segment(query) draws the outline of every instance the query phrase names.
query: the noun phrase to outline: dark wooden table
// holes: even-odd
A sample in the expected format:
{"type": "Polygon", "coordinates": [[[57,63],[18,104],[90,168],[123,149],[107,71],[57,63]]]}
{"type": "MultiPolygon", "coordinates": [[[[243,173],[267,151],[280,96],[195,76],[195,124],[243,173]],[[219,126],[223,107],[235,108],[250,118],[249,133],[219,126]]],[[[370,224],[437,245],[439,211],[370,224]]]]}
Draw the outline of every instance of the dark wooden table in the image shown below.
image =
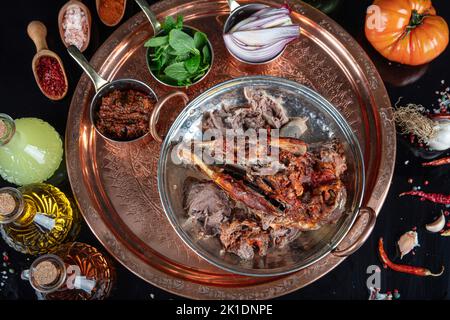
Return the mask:
{"type": "MultiPolygon", "coordinates": [[[[384,237],[387,250],[393,258],[396,254],[395,243],[401,234],[416,226],[419,234],[420,247],[402,260],[406,263],[426,266],[436,271],[444,264],[448,270],[440,278],[421,278],[382,269],[381,276],[382,291],[398,289],[402,299],[449,299],[450,239],[426,232],[424,225],[435,218],[446,207],[410,198],[399,198],[398,193],[420,185],[425,191],[450,193],[450,166],[428,169],[420,168],[421,159],[414,156],[407,143],[398,138],[397,162],[393,182],[373,234],[359,251],[347,259],[333,271],[310,286],[288,295],[281,299],[367,299],[368,295],[366,284],[368,265],[380,265],[377,253],[377,242],[380,236],[384,237]],[[429,181],[429,186],[424,186],[424,181],[429,181]],[[415,182],[408,184],[410,178],[415,182]]],[[[67,54],[58,34],[57,23],[58,12],[65,0],[47,0],[37,1],[15,0],[3,3],[3,16],[0,22],[0,95],[2,99],[0,111],[8,114],[14,118],[31,116],[40,118],[48,122],[64,135],[70,99],[81,72],[67,54]],[[34,45],[26,34],[26,26],[32,20],[42,20],[48,28],[47,40],[50,48],[59,54],[63,60],[70,81],[70,90],[66,98],[59,102],[52,102],[41,94],[34,80],[31,68],[31,61],[35,51],[34,45]]],[[[340,6],[330,14],[338,22],[357,39],[375,62],[384,80],[393,104],[401,96],[405,102],[419,103],[429,107],[436,106],[438,97],[434,92],[445,88],[450,82],[449,71],[450,49],[426,67],[405,68],[389,63],[373,51],[365,39],[363,31],[365,11],[372,1],[341,0],[340,6]]],[[[14,273],[7,272],[7,279],[2,277],[1,271],[5,270],[0,261],[0,292],[0,299],[35,299],[34,293],[27,283],[20,280],[19,271],[29,266],[33,258],[16,253],[0,239],[0,253],[7,251],[9,257],[14,273]]],[[[178,297],[167,293],[143,281],[117,263],[118,281],[111,299],[177,299],[178,297]]],[[[94,0],[84,1],[89,7],[93,17],[91,42],[85,54],[89,59],[96,50],[115,29],[102,25],[96,13],[94,0]]],[[[100,244],[84,224],[79,240],[101,248],[100,244]]],[[[435,6],[439,14],[450,21],[450,4],[446,1],[435,1],[435,6]]],[[[134,1],[128,1],[125,20],[140,11],[134,1]]],[[[70,188],[67,183],[62,188],[69,192],[70,188]]],[[[0,186],[7,185],[0,180],[0,186]]]]}

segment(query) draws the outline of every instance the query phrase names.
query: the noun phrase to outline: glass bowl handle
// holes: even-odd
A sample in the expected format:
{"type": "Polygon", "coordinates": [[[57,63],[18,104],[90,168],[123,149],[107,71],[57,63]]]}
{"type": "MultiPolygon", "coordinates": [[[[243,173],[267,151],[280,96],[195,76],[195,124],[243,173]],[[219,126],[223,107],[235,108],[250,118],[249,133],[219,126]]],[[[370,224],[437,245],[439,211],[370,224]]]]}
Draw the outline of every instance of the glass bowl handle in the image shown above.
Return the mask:
{"type": "Polygon", "coordinates": [[[368,207],[362,207],[359,211],[358,216],[354,224],[356,226],[365,214],[369,215],[368,216],[368,220],[366,225],[364,229],[357,239],[350,245],[346,248],[341,250],[337,248],[332,251],[332,255],[339,257],[346,257],[352,254],[358,250],[365,242],[370,235],[375,225],[376,221],[376,213],[372,208],[368,207]]]}
{"type": "Polygon", "coordinates": [[[181,96],[185,104],[185,105],[189,102],[189,98],[186,93],[185,93],[181,91],[174,91],[169,93],[160,99],[155,106],[152,112],[150,117],[149,124],[150,133],[154,139],[156,141],[161,143],[162,142],[162,138],[157,131],[156,126],[159,119],[159,115],[161,110],[166,103],[171,99],[177,96],[181,96]]]}

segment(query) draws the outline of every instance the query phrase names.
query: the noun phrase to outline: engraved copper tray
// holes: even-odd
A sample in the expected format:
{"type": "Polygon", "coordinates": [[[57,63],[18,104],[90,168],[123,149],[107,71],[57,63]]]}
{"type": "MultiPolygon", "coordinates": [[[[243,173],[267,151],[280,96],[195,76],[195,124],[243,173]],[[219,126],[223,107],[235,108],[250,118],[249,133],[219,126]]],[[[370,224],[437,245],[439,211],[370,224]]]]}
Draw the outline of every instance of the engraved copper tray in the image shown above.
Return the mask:
{"type": "MultiPolygon", "coordinates": [[[[87,76],[83,74],[74,94],[69,113],[66,136],[67,167],[73,191],[82,212],[90,228],[110,253],[131,271],[152,284],[175,294],[195,299],[266,299],[283,295],[303,287],[329,272],[345,259],[330,254],[314,264],[293,274],[276,277],[255,278],[230,274],[211,265],[200,258],[179,239],[166,218],[161,206],[156,184],[156,175],[160,144],[150,138],[129,144],[116,144],[103,140],[89,123],[89,105],[95,91],[87,76]]],[[[302,35],[299,41],[290,45],[281,57],[266,66],[250,66],[240,64],[227,53],[222,41],[222,28],[229,11],[227,1],[191,0],[164,0],[151,7],[161,21],[167,15],[182,14],[188,24],[206,32],[214,46],[215,60],[212,70],[206,79],[186,90],[191,99],[215,84],[241,75],[262,74],[284,77],[301,83],[317,91],[339,109],[351,125],[359,140],[364,154],[367,182],[363,205],[369,206],[379,212],[388,190],[393,173],[396,149],[396,140],[390,101],[375,67],[354,39],[336,23],[322,13],[299,1],[287,1],[294,10],[293,17],[302,26],[302,35]]],[[[170,91],[152,78],[146,67],[144,42],[154,33],[144,15],[139,13],[123,24],[98,50],[90,62],[106,80],[128,77],[144,81],[151,86],[159,97],[170,91]]],[[[366,224],[362,221],[354,226],[339,247],[343,248],[354,242],[366,224]]],[[[170,108],[160,121],[167,128],[180,110],[179,103],[170,108]]],[[[270,5],[282,4],[284,0],[258,1],[270,5]]]]}

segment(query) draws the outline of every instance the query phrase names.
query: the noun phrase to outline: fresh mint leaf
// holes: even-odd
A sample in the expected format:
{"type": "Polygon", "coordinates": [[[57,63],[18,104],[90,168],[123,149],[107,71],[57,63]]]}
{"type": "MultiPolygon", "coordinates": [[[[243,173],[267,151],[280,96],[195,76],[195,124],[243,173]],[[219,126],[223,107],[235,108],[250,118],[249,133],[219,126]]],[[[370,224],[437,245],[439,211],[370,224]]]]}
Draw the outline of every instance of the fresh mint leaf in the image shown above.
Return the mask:
{"type": "Polygon", "coordinates": [[[177,62],[183,62],[190,58],[190,53],[184,53],[186,54],[182,54],[175,56],[174,60],[177,62]]]}
{"type": "Polygon", "coordinates": [[[191,36],[182,31],[177,29],[174,29],[170,31],[169,36],[169,43],[172,48],[179,54],[182,54],[190,52],[194,50],[195,49],[195,45],[194,40],[191,36]]]}
{"type": "Polygon", "coordinates": [[[207,42],[207,36],[203,32],[197,31],[196,31],[194,35],[194,39],[195,47],[198,49],[202,48],[207,42]]]}
{"type": "Polygon", "coordinates": [[[184,65],[184,62],[177,62],[168,66],[164,71],[165,75],[177,81],[183,81],[187,79],[189,75],[184,65]]]}
{"type": "Polygon", "coordinates": [[[168,36],[161,36],[157,37],[153,37],[147,41],[144,45],[144,47],[158,47],[168,44],[168,36]]]}
{"type": "Polygon", "coordinates": [[[175,26],[176,29],[180,29],[180,31],[183,27],[183,16],[179,15],[178,14],[177,19],[175,26]]]}
{"type": "Polygon", "coordinates": [[[203,64],[209,64],[211,60],[211,55],[210,50],[208,46],[209,45],[204,45],[202,49],[203,60],[203,64]]]}
{"type": "Polygon", "coordinates": [[[188,59],[184,62],[184,65],[187,71],[191,74],[193,74],[198,70],[200,63],[201,58],[200,55],[194,55],[188,59]]]}
{"type": "Polygon", "coordinates": [[[165,20],[162,25],[163,30],[168,34],[170,31],[176,27],[176,23],[174,18],[171,16],[167,16],[165,20]]]}

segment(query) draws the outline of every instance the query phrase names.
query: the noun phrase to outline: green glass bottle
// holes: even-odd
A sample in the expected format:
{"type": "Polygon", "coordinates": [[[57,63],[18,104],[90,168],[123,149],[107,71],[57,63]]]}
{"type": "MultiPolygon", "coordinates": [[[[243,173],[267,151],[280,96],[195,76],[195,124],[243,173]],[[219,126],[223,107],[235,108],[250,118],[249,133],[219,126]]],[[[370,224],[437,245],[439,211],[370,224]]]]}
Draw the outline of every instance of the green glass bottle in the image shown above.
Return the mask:
{"type": "Polygon", "coordinates": [[[24,185],[42,182],[50,178],[58,168],[63,158],[63,146],[61,138],[54,128],[44,121],[36,118],[23,118],[15,120],[5,114],[0,114],[0,175],[7,181],[17,185],[24,185]]]}

